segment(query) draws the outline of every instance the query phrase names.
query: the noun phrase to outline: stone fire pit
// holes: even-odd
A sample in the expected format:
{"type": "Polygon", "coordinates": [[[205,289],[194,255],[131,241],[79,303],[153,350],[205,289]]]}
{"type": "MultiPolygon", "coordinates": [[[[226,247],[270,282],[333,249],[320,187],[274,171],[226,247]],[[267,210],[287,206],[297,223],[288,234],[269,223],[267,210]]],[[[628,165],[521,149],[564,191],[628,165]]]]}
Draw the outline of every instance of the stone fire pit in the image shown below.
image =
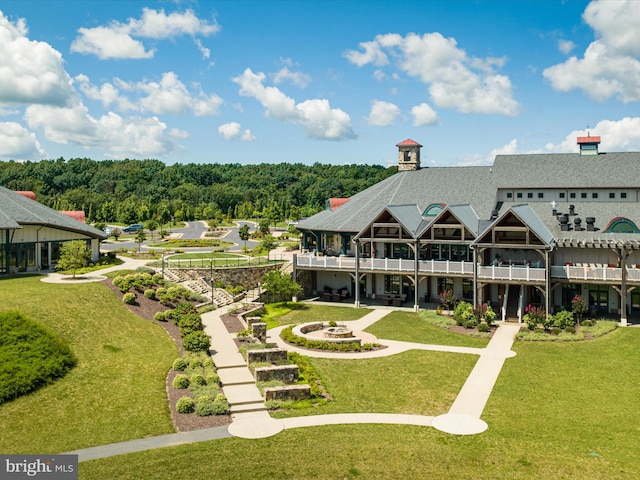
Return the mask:
{"type": "Polygon", "coordinates": [[[345,327],[330,327],[324,329],[323,332],[325,338],[350,338],[354,337],[352,330],[345,327]]]}

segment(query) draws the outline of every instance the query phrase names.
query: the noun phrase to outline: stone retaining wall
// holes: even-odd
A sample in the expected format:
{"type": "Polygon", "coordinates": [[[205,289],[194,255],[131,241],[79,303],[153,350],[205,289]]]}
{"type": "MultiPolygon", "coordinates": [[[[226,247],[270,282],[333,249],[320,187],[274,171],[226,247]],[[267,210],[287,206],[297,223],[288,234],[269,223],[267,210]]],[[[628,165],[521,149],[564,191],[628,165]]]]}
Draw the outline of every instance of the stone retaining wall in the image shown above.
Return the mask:
{"type": "Polygon", "coordinates": [[[267,362],[276,364],[288,361],[287,360],[287,351],[277,348],[272,349],[247,350],[247,363],[249,364],[263,362],[267,362]]]}
{"type": "MultiPolygon", "coordinates": [[[[218,281],[233,285],[242,285],[247,290],[256,287],[264,275],[270,271],[282,268],[283,264],[272,264],[260,266],[214,268],[212,271],[212,279],[214,283],[218,281]]],[[[209,269],[185,269],[192,278],[196,278],[200,277],[210,282],[209,269]]]]}
{"type": "Polygon", "coordinates": [[[306,399],[310,398],[310,385],[288,385],[286,386],[269,387],[264,389],[264,397],[265,401],[271,400],[294,401],[306,399]]]}
{"type": "Polygon", "coordinates": [[[299,370],[298,365],[288,365],[265,367],[260,367],[256,368],[254,374],[257,382],[263,381],[278,380],[290,384],[298,381],[299,370]]]}

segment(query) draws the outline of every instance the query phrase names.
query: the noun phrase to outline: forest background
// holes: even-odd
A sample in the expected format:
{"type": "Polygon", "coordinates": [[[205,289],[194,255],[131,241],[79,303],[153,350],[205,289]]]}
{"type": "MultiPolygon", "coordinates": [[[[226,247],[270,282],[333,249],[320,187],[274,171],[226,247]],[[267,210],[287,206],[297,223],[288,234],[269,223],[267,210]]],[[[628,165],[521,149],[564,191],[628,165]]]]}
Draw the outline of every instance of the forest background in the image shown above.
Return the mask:
{"type": "Polygon", "coordinates": [[[158,160],[94,160],[86,158],[60,159],[20,162],[12,161],[0,162],[0,185],[15,191],[34,191],[39,202],[57,210],[84,210],[88,223],[99,222],[137,223],[154,219],[166,224],[169,220],[182,221],[234,218],[250,219],[254,218],[267,219],[273,224],[287,220],[297,221],[323,210],[328,199],[348,197],[396,173],[397,167],[386,168],[378,165],[328,165],[317,163],[311,165],[282,163],[278,164],[180,164],[166,165],[158,160]]]}

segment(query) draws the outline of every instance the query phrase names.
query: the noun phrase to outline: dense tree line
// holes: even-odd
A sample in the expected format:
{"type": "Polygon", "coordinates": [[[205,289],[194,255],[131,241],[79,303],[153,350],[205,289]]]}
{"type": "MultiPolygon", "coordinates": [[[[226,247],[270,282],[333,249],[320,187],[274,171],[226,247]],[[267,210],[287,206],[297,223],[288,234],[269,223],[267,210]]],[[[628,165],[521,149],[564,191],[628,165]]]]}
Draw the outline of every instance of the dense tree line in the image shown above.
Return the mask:
{"type": "Polygon", "coordinates": [[[88,221],[133,223],[156,219],[164,223],[173,217],[177,220],[192,220],[229,217],[242,218],[267,218],[273,221],[294,220],[311,215],[323,209],[329,197],[348,197],[395,173],[397,168],[385,168],[381,166],[349,165],[342,166],[319,164],[310,165],[281,163],[248,165],[232,164],[181,164],[167,165],[157,160],[111,160],[97,161],[85,158],[62,159],[33,162],[0,162],[0,185],[13,190],[29,190],[35,192],[39,202],[58,210],[84,210],[88,221]]]}

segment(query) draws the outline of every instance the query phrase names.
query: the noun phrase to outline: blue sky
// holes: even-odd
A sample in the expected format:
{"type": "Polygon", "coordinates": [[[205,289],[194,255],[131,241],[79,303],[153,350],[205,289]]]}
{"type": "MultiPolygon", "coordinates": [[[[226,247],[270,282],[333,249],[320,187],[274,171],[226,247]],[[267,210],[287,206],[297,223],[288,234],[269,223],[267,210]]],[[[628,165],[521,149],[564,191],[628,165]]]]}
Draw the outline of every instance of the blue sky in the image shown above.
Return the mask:
{"type": "Polygon", "coordinates": [[[166,163],[255,163],[270,162],[396,164],[396,143],[408,138],[422,143],[422,166],[490,164],[497,153],[543,153],[576,151],[575,138],[588,132],[602,137],[601,151],[640,151],[640,1],[583,1],[357,1],[143,1],[3,0],[0,4],[0,160],[87,157],[95,159],[156,158],[166,163]]]}

